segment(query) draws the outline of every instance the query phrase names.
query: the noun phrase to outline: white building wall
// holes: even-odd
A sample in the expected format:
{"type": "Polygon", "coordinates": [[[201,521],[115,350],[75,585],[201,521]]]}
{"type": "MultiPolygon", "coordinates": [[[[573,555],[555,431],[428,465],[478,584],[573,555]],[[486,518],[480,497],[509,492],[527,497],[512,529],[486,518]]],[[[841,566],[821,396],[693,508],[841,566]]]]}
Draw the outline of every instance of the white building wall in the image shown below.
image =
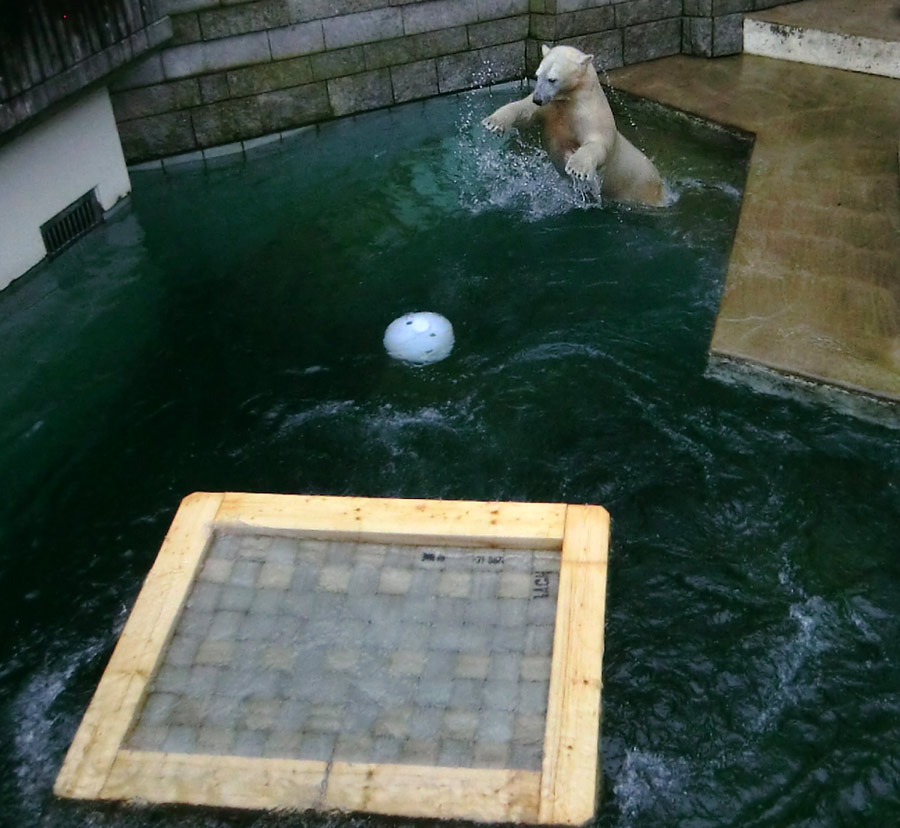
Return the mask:
{"type": "Polygon", "coordinates": [[[40,226],[82,195],[95,188],[101,205],[105,211],[130,192],[130,182],[107,90],[103,88],[87,93],[59,112],[0,148],[0,290],[44,258],[46,251],[40,232],[40,226]]]}

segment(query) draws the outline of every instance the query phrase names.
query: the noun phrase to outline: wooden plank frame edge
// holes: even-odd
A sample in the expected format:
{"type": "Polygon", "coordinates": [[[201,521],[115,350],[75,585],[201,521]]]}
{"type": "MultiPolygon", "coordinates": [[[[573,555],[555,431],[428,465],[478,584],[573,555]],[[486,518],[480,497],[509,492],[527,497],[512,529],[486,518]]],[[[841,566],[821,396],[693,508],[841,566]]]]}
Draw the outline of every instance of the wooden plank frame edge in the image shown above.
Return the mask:
{"type": "Polygon", "coordinates": [[[414,499],[225,493],[216,521],[223,528],[248,531],[259,529],[331,539],[426,545],[450,545],[503,548],[561,549],[566,511],[566,504],[542,504],[518,502],[434,501],[414,499]]]}
{"type": "Polygon", "coordinates": [[[220,493],[194,493],[183,500],[74,739],[53,789],[59,797],[107,799],[144,798],[150,801],[261,808],[329,808],[399,815],[465,819],[489,822],[532,822],[574,825],[590,820],[596,808],[601,677],[610,516],[602,507],[559,504],[496,503],[220,493]],[[216,528],[425,545],[561,549],[560,577],[542,772],[508,769],[477,769],[309,762],[130,751],[123,744],[216,528]],[[245,791],[265,789],[262,798],[245,791]]]}
{"type": "Polygon", "coordinates": [[[335,762],[329,772],[323,809],[350,812],[360,812],[399,816],[509,823],[514,822],[534,823],[537,819],[540,793],[540,776],[539,772],[511,769],[489,769],[335,762]]]}
{"type": "Polygon", "coordinates": [[[138,799],[149,802],[182,804],[229,808],[306,810],[318,806],[322,798],[328,766],[326,762],[315,761],[201,754],[176,754],[148,751],[120,750],[99,798],[114,800],[138,799]]]}
{"type": "Polygon", "coordinates": [[[606,591],[610,519],[603,507],[570,505],[567,510],[553,648],[542,771],[539,822],[545,824],[580,825],[591,819],[596,813],[599,765],[599,746],[606,591]]]}
{"type": "Polygon", "coordinates": [[[143,698],[202,559],[212,532],[213,521],[222,499],[222,494],[193,493],[182,500],[155,561],[149,572],[67,754],[54,786],[54,793],[60,797],[89,799],[99,798],[119,750],[143,698]]]}
{"type": "Polygon", "coordinates": [[[483,822],[536,822],[539,802],[540,774],[533,771],[368,764],[277,759],[120,750],[99,798],[112,800],[135,799],[150,802],[201,805],[213,807],[300,811],[305,810],[375,813],[397,816],[467,819],[483,822]]]}

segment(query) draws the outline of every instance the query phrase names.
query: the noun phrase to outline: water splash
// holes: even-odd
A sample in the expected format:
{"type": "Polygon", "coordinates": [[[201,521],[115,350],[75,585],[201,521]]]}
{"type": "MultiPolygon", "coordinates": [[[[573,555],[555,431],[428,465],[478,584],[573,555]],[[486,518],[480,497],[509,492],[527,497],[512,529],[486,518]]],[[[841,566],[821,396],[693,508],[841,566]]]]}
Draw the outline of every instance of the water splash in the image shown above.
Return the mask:
{"type": "MultiPolygon", "coordinates": [[[[60,712],[61,705],[77,673],[99,658],[108,646],[106,638],[95,638],[81,645],[52,667],[48,666],[34,673],[11,703],[9,718],[14,724],[11,751],[15,757],[15,782],[23,807],[39,809],[46,790],[46,779],[56,772],[65,741],[70,737],[70,728],[60,724],[62,719],[71,717],[71,713],[60,712]]],[[[123,607],[118,627],[123,623],[125,611],[123,607]]],[[[20,814],[22,821],[18,824],[25,824],[25,814],[20,814]]]]}
{"type": "Polygon", "coordinates": [[[742,197],[742,191],[732,183],[726,181],[706,180],[690,176],[680,176],[666,182],[668,190],[674,196],[676,201],[685,193],[702,193],[710,191],[717,192],[734,202],[739,202],[742,197]]]}
{"type": "Polygon", "coordinates": [[[427,404],[419,407],[408,408],[387,403],[361,411],[361,425],[369,442],[384,449],[388,455],[398,460],[408,456],[416,456],[417,452],[414,444],[417,436],[428,434],[434,439],[439,436],[452,442],[484,436],[484,430],[480,409],[471,396],[463,396],[450,405],[427,404]]]}
{"type": "Polygon", "coordinates": [[[599,348],[587,343],[562,341],[551,341],[542,343],[522,350],[512,355],[509,360],[509,364],[558,360],[575,358],[596,359],[608,359],[608,354],[599,348]]]}
{"type": "Polygon", "coordinates": [[[298,412],[287,414],[280,410],[267,411],[262,416],[263,420],[270,422],[278,422],[276,433],[276,438],[283,438],[291,435],[312,423],[328,422],[335,418],[355,409],[355,404],[348,400],[335,400],[323,402],[298,412]]]}
{"type": "MultiPolygon", "coordinates": [[[[578,210],[602,209],[602,174],[582,184],[560,174],[552,164],[534,134],[519,134],[515,129],[503,136],[491,135],[481,124],[481,120],[490,110],[524,95],[524,84],[513,94],[470,95],[464,99],[451,163],[455,170],[453,177],[459,186],[461,206],[475,215],[492,210],[513,210],[524,220],[532,222],[578,210]]],[[[616,205],[620,209],[653,214],[675,206],[686,192],[714,189],[735,200],[740,198],[740,190],[724,182],[711,182],[692,177],[664,177],[665,197],[661,209],[637,205],[616,205]]],[[[633,132],[640,132],[630,109],[624,109],[633,132]]]]}
{"type": "Polygon", "coordinates": [[[789,606],[788,618],[793,628],[772,647],[765,664],[761,665],[760,674],[769,676],[760,701],[760,707],[751,728],[758,733],[766,733],[774,727],[788,708],[798,703],[815,691],[819,679],[814,665],[816,658],[829,650],[839,621],[835,609],[821,596],[808,596],[795,579],[789,566],[785,564],[779,572],[779,582],[790,592],[800,598],[789,606]]]}
{"type": "Polygon", "coordinates": [[[522,96],[526,89],[522,86],[515,93],[468,96],[463,105],[453,152],[462,207],[473,215],[493,210],[512,210],[525,220],[532,222],[578,209],[594,209],[603,205],[599,196],[601,183],[600,179],[576,186],[554,168],[544,151],[531,135],[520,135],[515,131],[499,137],[488,132],[481,124],[481,119],[501,105],[522,96]]]}
{"type": "Polygon", "coordinates": [[[470,132],[461,136],[461,151],[470,156],[473,169],[462,183],[460,197],[462,205],[471,213],[477,214],[490,210],[513,210],[527,221],[536,221],[552,216],[560,215],[576,209],[589,209],[599,207],[600,203],[591,186],[574,187],[556,171],[542,149],[515,138],[507,145],[491,135],[480,137],[470,132]]]}
{"type": "Polygon", "coordinates": [[[390,404],[384,404],[365,418],[365,427],[371,438],[387,449],[392,456],[401,457],[410,450],[406,442],[407,435],[412,431],[421,430],[432,431],[438,429],[452,435],[458,428],[453,412],[440,409],[436,406],[429,405],[410,411],[395,408],[390,404]]]}
{"type": "Polygon", "coordinates": [[[613,791],[621,812],[629,824],[641,814],[667,812],[684,796],[690,775],[690,769],[685,759],[665,757],[660,754],[634,748],[627,751],[620,771],[615,781],[613,791]]]}

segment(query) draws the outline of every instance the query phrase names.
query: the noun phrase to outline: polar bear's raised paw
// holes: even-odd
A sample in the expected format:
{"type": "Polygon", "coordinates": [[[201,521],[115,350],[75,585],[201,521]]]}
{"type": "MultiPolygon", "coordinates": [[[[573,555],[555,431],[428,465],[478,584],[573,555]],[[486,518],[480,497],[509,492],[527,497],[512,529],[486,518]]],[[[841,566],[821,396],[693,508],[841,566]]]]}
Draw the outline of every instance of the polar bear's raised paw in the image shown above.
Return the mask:
{"type": "Polygon", "coordinates": [[[565,166],[565,173],[575,179],[582,182],[588,181],[594,178],[597,173],[597,165],[596,161],[590,153],[584,152],[584,148],[580,148],[569,157],[565,166]]]}
{"type": "Polygon", "coordinates": [[[565,170],[566,174],[579,181],[586,181],[593,177],[595,171],[577,164],[573,164],[571,161],[566,164],[565,170]]]}
{"type": "Polygon", "coordinates": [[[481,123],[486,129],[495,134],[500,135],[504,134],[510,127],[504,123],[493,115],[492,115],[483,119],[481,123]]]}

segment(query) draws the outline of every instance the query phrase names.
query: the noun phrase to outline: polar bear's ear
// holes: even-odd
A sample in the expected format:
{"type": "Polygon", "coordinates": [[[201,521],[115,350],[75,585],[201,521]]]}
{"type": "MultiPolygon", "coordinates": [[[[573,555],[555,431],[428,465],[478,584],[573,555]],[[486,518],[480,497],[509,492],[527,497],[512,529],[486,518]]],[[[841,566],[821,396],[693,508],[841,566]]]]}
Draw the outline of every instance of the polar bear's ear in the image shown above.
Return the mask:
{"type": "Polygon", "coordinates": [[[594,56],[593,54],[586,54],[580,59],[579,63],[584,66],[593,60],[594,56]]]}
{"type": "Polygon", "coordinates": [[[545,57],[548,55],[551,50],[551,49],[547,44],[543,44],[542,47],[542,56],[545,57]]]}

